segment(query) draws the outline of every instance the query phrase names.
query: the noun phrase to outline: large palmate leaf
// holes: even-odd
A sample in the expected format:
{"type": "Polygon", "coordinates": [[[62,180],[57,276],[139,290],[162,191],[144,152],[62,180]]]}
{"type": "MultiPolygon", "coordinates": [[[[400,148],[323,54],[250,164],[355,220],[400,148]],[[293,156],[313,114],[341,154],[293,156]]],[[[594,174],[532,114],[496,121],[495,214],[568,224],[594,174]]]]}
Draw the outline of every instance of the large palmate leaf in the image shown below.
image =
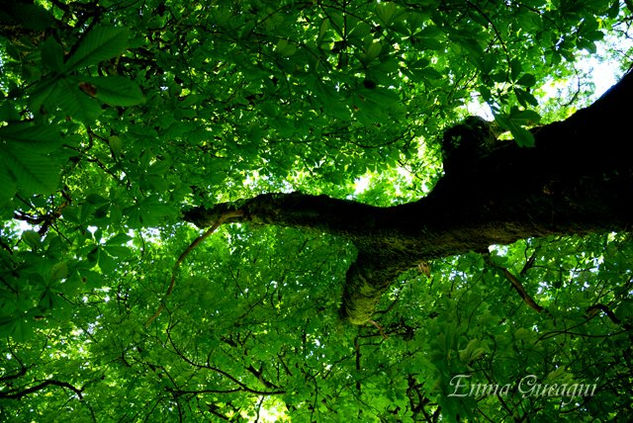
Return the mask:
{"type": "Polygon", "coordinates": [[[50,158],[23,145],[1,145],[0,149],[2,164],[4,168],[4,179],[8,175],[11,179],[12,183],[10,183],[9,188],[14,184],[18,191],[26,195],[39,194],[50,194],[55,190],[59,181],[60,168],[58,163],[52,162],[50,158]]]}
{"type": "Polygon", "coordinates": [[[96,64],[100,62],[120,55],[128,45],[129,32],[126,28],[121,28],[100,26],[93,29],[83,38],[73,55],[66,61],[65,65],[68,70],[75,69],[96,64]]]}
{"type": "Polygon", "coordinates": [[[0,148],[2,164],[1,178],[7,181],[5,196],[15,188],[24,195],[39,194],[47,194],[53,192],[57,186],[60,169],[60,164],[53,160],[48,154],[58,149],[62,140],[58,132],[51,128],[40,125],[34,125],[26,123],[16,123],[0,128],[0,148]]]}
{"type": "Polygon", "coordinates": [[[107,104],[115,106],[130,106],[140,104],[145,100],[138,84],[126,78],[118,76],[109,76],[105,77],[88,78],[87,83],[94,87],[93,96],[107,104]]]}
{"type": "Polygon", "coordinates": [[[82,81],[78,78],[74,77],[68,77],[58,81],[54,91],[50,98],[50,102],[60,109],[64,115],[72,117],[87,124],[91,123],[101,114],[102,110],[100,104],[91,95],[92,91],[84,86],[82,81]],[[86,90],[90,91],[87,94],[86,90]]]}

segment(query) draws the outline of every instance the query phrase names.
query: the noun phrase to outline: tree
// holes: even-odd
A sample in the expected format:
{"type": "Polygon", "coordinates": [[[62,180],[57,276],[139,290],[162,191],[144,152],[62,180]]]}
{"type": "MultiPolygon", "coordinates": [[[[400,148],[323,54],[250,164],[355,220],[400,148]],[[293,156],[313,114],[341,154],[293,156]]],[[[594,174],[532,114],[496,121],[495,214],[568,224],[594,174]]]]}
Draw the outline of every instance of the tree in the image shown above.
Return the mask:
{"type": "Polygon", "coordinates": [[[581,65],[589,57],[620,61],[624,72],[633,6],[629,1],[579,0],[365,2],[339,1],[219,1],[211,5],[157,0],[140,2],[20,0],[0,11],[0,118],[1,308],[0,415],[6,421],[306,421],[628,421],[633,416],[631,318],[633,173],[628,118],[633,79],[630,72],[590,106],[593,87],[581,65]],[[475,103],[490,109],[494,122],[466,116],[475,103]]]}

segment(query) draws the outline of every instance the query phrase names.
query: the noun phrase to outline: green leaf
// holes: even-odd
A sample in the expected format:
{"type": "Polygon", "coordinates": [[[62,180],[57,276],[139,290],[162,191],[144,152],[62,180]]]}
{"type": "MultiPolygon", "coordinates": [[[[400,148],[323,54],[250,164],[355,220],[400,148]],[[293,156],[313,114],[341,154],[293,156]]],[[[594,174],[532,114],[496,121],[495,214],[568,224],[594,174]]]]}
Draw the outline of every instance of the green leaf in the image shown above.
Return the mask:
{"type": "Polygon", "coordinates": [[[22,318],[14,319],[12,334],[14,338],[17,342],[24,342],[28,340],[33,334],[33,330],[31,322],[27,320],[22,318]]]}
{"type": "Polygon", "coordinates": [[[52,37],[48,37],[41,45],[40,47],[42,64],[52,71],[60,73],[63,71],[63,66],[64,53],[62,48],[60,44],[52,37]]]}
{"type": "Polygon", "coordinates": [[[46,154],[58,149],[61,139],[52,128],[24,123],[17,123],[0,128],[0,163],[4,168],[3,173],[11,178],[20,192],[26,195],[37,194],[50,194],[57,188],[60,165],[56,163],[46,154]]]}
{"type": "Polygon", "coordinates": [[[107,104],[115,106],[133,106],[144,102],[144,97],[139,86],[135,82],[120,76],[109,76],[86,79],[95,89],[94,97],[102,101],[107,104]]]}
{"type": "Polygon", "coordinates": [[[367,51],[365,55],[366,59],[368,62],[378,57],[382,49],[382,44],[379,42],[372,42],[367,49],[367,51]]]}
{"type": "Polygon", "coordinates": [[[523,86],[527,87],[531,87],[535,85],[536,83],[536,79],[534,75],[530,74],[524,74],[517,82],[517,84],[523,86]]]}
{"type": "Polygon", "coordinates": [[[518,109],[511,113],[510,118],[514,121],[521,122],[526,124],[533,123],[538,123],[542,117],[538,113],[532,110],[523,110],[519,111],[518,109]]]}
{"type": "Polygon", "coordinates": [[[4,166],[0,166],[0,186],[2,186],[2,189],[0,189],[0,206],[1,206],[15,195],[17,188],[16,183],[14,179],[11,175],[7,167],[3,165],[4,166]]]}
{"type": "Polygon", "coordinates": [[[107,27],[101,26],[93,29],[83,38],[74,54],[70,57],[66,63],[66,69],[71,70],[100,63],[100,62],[120,55],[128,47],[129,31],[125,28],[107,27]]]}
{"type": "Polygon", "coordinates": [[[121,153],[122,148],[123,144],[121,138],[118,136],[111,136],[109,139],[109,144],[113,152],[117,155],[121,153]]]}
{"type": "Polygon", "coordinates": [[[422,37],[418,39],[417,38],[417,43],[416,43],[419,47],[420,48],[424,50],[436,50],[441,51],[443,48],[443,44],[438,40],[434,38],[426,37],[422,37]]]}
{"type": "Polygon", "coordinates": [[[81,277],[81,281],[85,283],[87,288],[91,289],[96,288],[103,286],[104,281],[103,276],[96,272],[91,270],[82,270],[80,273],[81,277]]]}
{"type": "Polygon", "coordinates": [[[520,61],[516,59],[514,59],[510,61],[511,75],[513,79],[518,77],[522,70],[522,65],[520,61]]]}
{"type": "Polygon", "coordinates": [[[436,81],[442,79],[442,74],[432,67],[427,67],[416,72],[419,73],[419,74],[423,79],[429,81],[427,80],[436,81]]]}
{"type": "Polygon", "coordinates": [[[284,39],[280,39],[276,46],[276,50],[280,55],[285,56],[291,56],[295,54],[296,50],[297,49],[295,44],[288,41],[284,39]]]}
{"type": "Polygon", "coordinates": [[[39,5],[34,4],[30,4],[27,2],[7,2],[3,5],[2,18],[5,23],[7,18],[15,25],[21,28],[30,30],[41,31],[50,27],[56,22],[55,19],[51,13],[39,5]]]}
{"type": "MultiPolygon", "coordinates": [[[[117,266],[117,262],[110,254],[103,250],[101,250],[99,256],[98,263],[100,268],[104,274],[109,274],[113,272],[117,266]]],[[[107,250],[118,248],[116,247],[106,247],[107,250]]],[[[125,248],[123,247],[117,247],[120,248],[125,248]]]]}
{"type": "Polygon", "coordinates": [[[108,200],[102,196],[98,194],[93,193],[86,196],[86,201],[91,204],[100,205],[107,204],[108,200]]]}
{"type": "Polygon", "coordinates": [[[59,133],[51,126],[37,125],[27,122],[17,122],[0,128],[0,139],[4,141],[6,145],[18,144],[29,148],[39,153],[48,153],[57,150],[60,146],[62,142],[62,138],[59,133]]]}
{"type": "Polygon", "coordinates": [[[472,38],[460,37],[459,36],[458,41],[460,45],[468,54],[472,60],[480,66],[483,65],[483,61],[484,51],[477,39],[472,38]]]}
{"type": "Polygon", "coordinates": [[[109,255],[116,258],[123,259],[129,258],[131,255],[131,251],[128,247],[120,246],[106,246],[105,249],[109,255]]]}
{"type": "Polygon", "coordinates": [[[98,247],[95,247],[90,250],[86,256],[87,261],[91,264],[96,264],[99,258],[99,253],[100,251],[98,247]]]}
{"type": "Polygon", "coordinates": [[[26,195],[39,194],[49,194],[55,191],[58,185],[60,171],[59,166],[52,162],[48,157],[34,153],[32,150],[17,147],[0,149],[4,157],[6,165],[15,182],[19,192],[26,195]]]}
{"type": "Polygon", "coordinates": [[[533,147],[535,142],[534,137],[531,132],[520,126],[519,122],[518,122],[511,117],[503,114],[496,114],[495,117],[495,121],[503,128],[510,131],[516,142],[519,146],[524,147],[533,147]]]}
{"type": "Polygon", "coordinates": [[[576,46],[580,49],[584,49],[593,54],[596,53],[597,49],[595,42],[592,41],[587,39],[581,38],[576,41],[576,46]]]}
{"type": "Polygon", "coordinates": [[[519,146],[524,147],[533,147],[535,143],[534,137],[532,133],[524,128],[519,126],[514,126],[511,130],[512,135],[519,146]]]}
{"type": "Polygon", "coordinates": [[[59,107],[64,114],[72,117],[86,124],[91,124],[101,114],[102,110],[98,102],[90,96],[90,87],[82,85],[84,92],[80,88],[81,81],[73,77],[60,80],[56,85],[54,93],[51,95],[49,104],[59,107]]]}
{"type": "Polygon", "coordinates": [[[68,275],[68,264],[65,260],[61,262],[57,263],[51,268],[51,272],[50,279],[53,281],[60,280],[64,278],[68,275]]]}
{"type": "Polygon", "coordinates": [[[620,2],[621,1],[617,0],[612,2],[612,6],[610,7],[608,12],[608,16],[610,19],[614,19],[617,17],[620,10],[620,2]]]}
{"type": "Polygon", "coordinates": [[[15,105],[8,102],[0,103],[0,121],[8,122],[11,121],[16,121],[20,119],[20,116],[15,107],[15,105]]]}
{"type": "Polygon", "coordinates": [[[594,30],[587,33],[583,34],[583,38],[584,38],[589,41],[598,41],[603,39],[604,38],[604,34],[602,31],[598,30],[594,30]]]}
{"type": "Polygon", "coordinates": [[[36,113],[40,113],[41,109],[44,104],[48,105],[51,100],[51,98],[55,91],[56,85],[56,79],[50,78],[46,78],[37,83],[34,87],[30,94],[29,98],[29,102],[31,109],[36,113]]]}
{"type": "Polygon", "coordinates": [[[522,106],[526,107],[529,105],[534,106],[538,106],[538,101],[532,94],[525,90],[519,88],[515,88],[514,91],[517,98],[517,99],[522,106]]]}
{"type": "Polygon", "coordinates": [[[107,246],[118,246],[126,243],[132,239],[130,236],[124,233],[120,233],[109,239],[106,243],[107,246]]]}
{"type": "Polygon", "coordinates": [[[37,232],[30,230],[28,231],[24,231],[22,235],[22,238],[26,244],[32,248],[33,250],[37,250],[40,247],[41,243],[40,239],[41,237],[37,232]]]}
{"type": "Polygon", "coordinates": [[[376,5],[376,15],[384,24],[389,25],[392,21],[397,11],[397,4],[390,2],[383,2],[376,5]]]}

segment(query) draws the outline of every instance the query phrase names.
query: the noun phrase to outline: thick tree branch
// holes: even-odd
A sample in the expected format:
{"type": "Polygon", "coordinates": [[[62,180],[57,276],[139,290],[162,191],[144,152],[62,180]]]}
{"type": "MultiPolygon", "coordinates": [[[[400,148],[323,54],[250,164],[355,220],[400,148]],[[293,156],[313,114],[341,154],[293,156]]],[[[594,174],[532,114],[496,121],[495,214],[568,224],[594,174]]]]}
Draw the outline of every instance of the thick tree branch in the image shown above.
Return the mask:
{"type": "Polygon", "coordinates": [[[629,121],[630,100],[633,96],[633,74],[629,73],[590,107],[580,110],[568,119],[532,130],[536,143],[534,148],[522,148],[513,142],[503,142],[486,156],[461,159],[462,166],[455,167],[442,178],[429,196],[418,201],[394,207],[380,208],[346,200],[300,194],[265,194],[239,203],[221,204],[209,209],[200,207],[185,212],[184,219],[204,228],[228,210],[239,210],[242,215],[226,220],[296,227],[339,235],[350,239],[359,249],[358,259],[348,270],[341,314],[355,324],[367,323],[380,296],[398,274],[424,260],[474,251],[486,251],[489,245],[511,243],[519,239],[557,234],[585,234],[594,232],[630,229],[633,221],[633,144],[629,121]]]}

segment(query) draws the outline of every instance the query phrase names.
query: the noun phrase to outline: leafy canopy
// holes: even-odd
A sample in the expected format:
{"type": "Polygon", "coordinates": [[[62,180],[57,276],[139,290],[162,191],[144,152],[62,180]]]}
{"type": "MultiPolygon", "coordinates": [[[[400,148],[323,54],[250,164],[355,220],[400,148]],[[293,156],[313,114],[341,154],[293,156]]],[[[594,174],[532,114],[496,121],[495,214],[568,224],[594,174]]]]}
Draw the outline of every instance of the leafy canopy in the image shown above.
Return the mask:
{"type": "Polygon", "coordinates": [[[577,58],[596,53],[596,42],[626,38],[633,5],[628,1],[607,0],[439,1],[258,0],[199,2],[152,0],[141,1],[20,0],[0,10],[0,340],[0,417],[7,421],[242,421],[278,418],[282,421],[434,421],[438,419],[578,421],[631,417],[632,368],[630,331],[633,242],[628,234],[532,240],[493,250],[488,260],[474,254],[433,261],[430,271],[405,273],[385,297],[376,316],[380,328],[343,326],[335,315],[346,271],[355,254],[353,247],[334,237],[291,229],[227,225],[196,248],[179,269],[176,286],[160,317],[147,328],[143,324],[159,305],[175,260],[199,233],[179,218],[185,207],[248,198],[262,192],[302,190],[388,206],[427,194],[442,174],[438,141],[443,131],[463,118],[472,104],[487,104],[507,137],[528,148],[534,140],[526,128],[566,116],[585,103],[592,90],[586,75],[579,74],[577,58]],[[509,396],[452,398],[450,380],[456,374],[471,374],[473,382],[513,383],[529,373],[550,384],[598,383],[594,396],[561,403],[561,398],[509,396]],[[507,275],[513,275],[548,313],[535,313],[513,290],[507,275]],[[548,85],[560,83],[575,87],[545,99],[548,85]]]}

